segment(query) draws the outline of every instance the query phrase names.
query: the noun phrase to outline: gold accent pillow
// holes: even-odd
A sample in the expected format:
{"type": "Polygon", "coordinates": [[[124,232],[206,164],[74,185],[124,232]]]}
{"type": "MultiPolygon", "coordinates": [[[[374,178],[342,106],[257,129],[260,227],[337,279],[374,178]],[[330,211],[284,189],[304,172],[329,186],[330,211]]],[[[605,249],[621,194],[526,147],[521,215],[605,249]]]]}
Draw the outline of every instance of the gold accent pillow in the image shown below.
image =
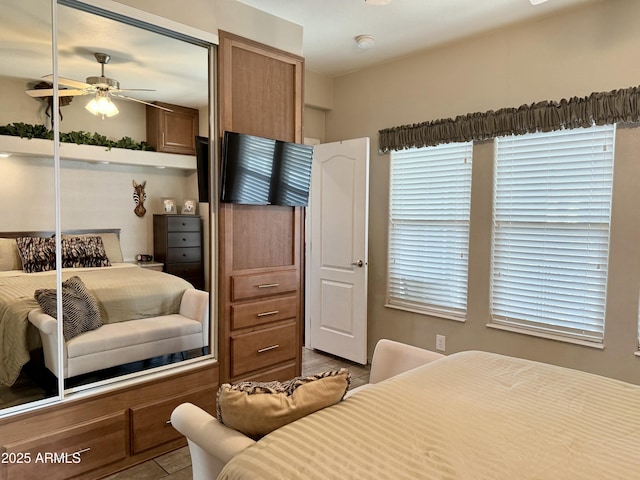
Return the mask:
{"type": "Polygon", "coordinates": [[[295,378],[286,382],[243,382],[236,384],[224,384],[219,387],[217,398],[217,417],[220,422],[256,440],[278,428],[323,408],[330,406],[342,400],[350,385],[351,374],[345,367],[339,370],[321,373],[316,375],[295,378]]]}

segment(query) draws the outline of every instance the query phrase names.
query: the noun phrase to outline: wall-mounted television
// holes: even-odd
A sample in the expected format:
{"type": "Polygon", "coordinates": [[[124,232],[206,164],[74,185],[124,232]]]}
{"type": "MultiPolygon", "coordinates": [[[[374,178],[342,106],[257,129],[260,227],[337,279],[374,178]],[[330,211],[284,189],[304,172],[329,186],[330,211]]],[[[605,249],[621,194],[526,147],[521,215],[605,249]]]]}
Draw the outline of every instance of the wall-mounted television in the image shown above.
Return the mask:
{"type": "Polygon", "coordinates": [[[196,135],[195,140],[197,167],[198,197],[199,202],[209,202],[209,181],[210,171],[209,164],[210,166],[209,155],[209,137],[197,136],[196,135]]]}
{"type": "Polygon", "coordinates": [[[220,201],[228,203],[259,205],[308,206],[313,149],[311,146],[228,131],[223,135],[221,167],[221,188],[220,201]]]}

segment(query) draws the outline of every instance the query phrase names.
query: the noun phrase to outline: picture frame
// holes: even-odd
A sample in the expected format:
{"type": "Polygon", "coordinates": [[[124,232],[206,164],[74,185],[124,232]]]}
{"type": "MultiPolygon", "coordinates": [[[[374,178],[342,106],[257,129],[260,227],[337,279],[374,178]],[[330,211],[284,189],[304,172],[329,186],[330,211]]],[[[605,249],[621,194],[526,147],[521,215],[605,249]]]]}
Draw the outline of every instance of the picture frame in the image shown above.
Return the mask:
{"type": "Polygon", "coordinates": [[[185,199],[182,206],[181,213],[183,214],[196,215],[197,203],[195,199],[185,199]]]}
{"type": "Polygon", "coordinates": [[[175,199],[171,198],[162,198],[162,213],[165,214],[175,214],[177,213],[177,209],[175,199]]]}

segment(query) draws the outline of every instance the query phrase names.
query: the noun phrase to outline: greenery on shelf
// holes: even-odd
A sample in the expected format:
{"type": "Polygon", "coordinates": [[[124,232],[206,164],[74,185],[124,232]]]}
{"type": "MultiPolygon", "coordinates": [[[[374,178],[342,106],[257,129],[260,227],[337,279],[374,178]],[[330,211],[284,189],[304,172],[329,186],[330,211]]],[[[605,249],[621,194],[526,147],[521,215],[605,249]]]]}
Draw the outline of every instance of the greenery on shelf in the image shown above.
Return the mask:
{"type": "MultiPolygon", "coordinates": [[[[153,151],[153,149],[147,142],[137,142],[129,137],[124,137],[118,140],[111,140],[103,135],[82,131],[73,131],[65,133],[60,132],[60,142],[73,143],[81,145],[93,145],[106,147],[108,151],[112,148],[119,148],[133,150],[153,151]]],[[[30,139],[35,138],[53,140],[53,131],[48,129],[42,125],[32,125],[21,122],[17,122],[0,127],[0,135],[17,136],[30,139]]]]}

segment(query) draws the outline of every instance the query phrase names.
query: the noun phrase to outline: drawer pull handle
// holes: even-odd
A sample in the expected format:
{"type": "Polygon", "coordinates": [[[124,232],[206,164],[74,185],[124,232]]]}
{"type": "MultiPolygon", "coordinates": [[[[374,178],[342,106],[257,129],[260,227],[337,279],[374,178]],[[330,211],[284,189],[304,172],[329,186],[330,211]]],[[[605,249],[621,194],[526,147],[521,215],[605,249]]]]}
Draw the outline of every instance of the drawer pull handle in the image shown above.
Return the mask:
{"type": "Polygon", "coordinates": [[[257,353],[262,353],[279,348],[280,344],[276,344],[274,345],[260,349],[257,350],[257,353]]]}
{"type": "Polygon", "coordinates": [[[257,317],[264,317],[274,315],[279,313],[279,310],[273,310],[275,311],[271,311],[259,313],[258,312],[257,317]]]}
{"type": "Polygon", "coordinates": [[[273,283],[269,284],[265,284],[257,285],[257,288],[270,288],[277,287],[281,284],[277,283],[273,283]]]}

